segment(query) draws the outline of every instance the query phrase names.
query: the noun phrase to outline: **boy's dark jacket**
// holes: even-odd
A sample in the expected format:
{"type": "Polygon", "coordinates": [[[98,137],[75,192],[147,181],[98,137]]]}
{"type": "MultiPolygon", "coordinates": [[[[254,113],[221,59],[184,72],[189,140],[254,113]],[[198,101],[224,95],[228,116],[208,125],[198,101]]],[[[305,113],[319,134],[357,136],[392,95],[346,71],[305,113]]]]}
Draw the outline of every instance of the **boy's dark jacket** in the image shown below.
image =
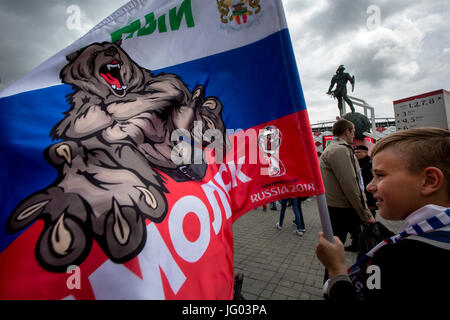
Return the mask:
{"type": "MultiPolygon", "coordinates": [[[[381,288],[369,290],[366,286],[364,290],[364,301],[377,300],[403,301],[424,300],[442,300],[450,286],[450,278],[449,274],[450,266],[450,251],[446,248],[438,247],[422,241],[409,239],[405,239],[393,244],[386,245],[376,252],[372,260],[372,265],[377,265],[380,269],[381,288]]],[[[346,281],[338,281],[330,288],[329,295],[329,301],[343,301],[356,300],[356,294],[352,284],[346,281]]]]}

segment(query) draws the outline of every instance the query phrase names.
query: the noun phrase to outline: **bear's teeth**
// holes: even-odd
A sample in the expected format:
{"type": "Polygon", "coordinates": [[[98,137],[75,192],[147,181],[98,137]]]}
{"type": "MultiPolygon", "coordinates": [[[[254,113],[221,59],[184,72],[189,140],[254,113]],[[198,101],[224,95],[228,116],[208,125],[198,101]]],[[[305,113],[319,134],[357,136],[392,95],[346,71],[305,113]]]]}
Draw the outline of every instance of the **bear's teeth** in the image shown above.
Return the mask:
{"type": "Polygon", "coordinates": [[[116,68],[120,69],[120,65],[118,64],[107,64],[107,67],[110,72],[111,68],[116,68]]]}
{"type": "Polygon", "coordinates": [[[121,86],[123,87],[118,87],[114,84],[112,84],[111,87],[115,90],[124,90],[128,87],[125,85],[121,86]]]}

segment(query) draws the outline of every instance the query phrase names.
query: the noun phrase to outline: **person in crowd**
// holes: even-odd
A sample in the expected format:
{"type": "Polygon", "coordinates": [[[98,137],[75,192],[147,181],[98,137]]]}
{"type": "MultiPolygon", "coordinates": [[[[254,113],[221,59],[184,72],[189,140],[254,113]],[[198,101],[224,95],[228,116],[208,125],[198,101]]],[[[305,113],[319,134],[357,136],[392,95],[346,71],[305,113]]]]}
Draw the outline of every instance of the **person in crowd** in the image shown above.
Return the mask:
{"type": "Polygon", "coordinates": [[[358,145],[354,147],[355,155],[358,161],[361,171],[361,175],[363,180],[363,184],[367,202],[367,205],[374,218],[376,215],[376,202],[373,196],[373,194],[367,191],[367,185],[371,182],[373,178],[372,169],[372,161],[368,153],[368,147],[364,145],[358,145]]]}
{"type": "MultiPolygon", "coordinates": [[[[344,244],[348,233],[352,234],[352,251],[359,251],[359,235],[355,234],[355,230],[360,230],[360,223],[374,224],[375,220],[367,206],[364,193],[360,186],[361,179],[359,166],[351,146],[354,139],[355,128],[353,123],[344,119],[335,122],[332,130],[334,138],[326,148],[321,156],[319,160],[320,168],[326,193],[326,197],[330,219],[334,235],[338,237],[344,244]]],[[[329,277],[325,273],[325,280],[329,277]]]]}
{"type": "Polygon", "coordinates": [[[294,219],[293,223],[298,226],[298,225],[302,226],[300,230],[304,233],[306,232],[306,227],[303,216],[302,204],[305,200],[309,198],[310,197],[297,197],[296,200],[296,206],[299,213],[299,224],[296,219],[295,221],[294,219]]]}
{"type": "MultiPolygon", "coordinates": [[[[294,233],[299,236],[303,236],[304,232],[303,230],[305,226],[301,224],[301,220],[300,215],[298,208],[297,198],[293,198],[295,199],[292,199],[292,207],[294,212],[295,217],[296,229],[294,233]]],[[[276,227],[277,229],[281,230],[282,228],[285,215],[285,212],[289,202],[291,199],[283,199],[279,202],[281,202],[281,207],[279,219],[279,222],[277,222],[276,227]]]]}
{"type": "Polygon", "coordinates": [[[276,201],[272,202],[271,203],[271,210],[276,211],[277,209],[276,201]]]}
{"type": "Polygon", "coordinates": [[[343,244],[338,237],[334,237],[334,243],[325,239],[323,233],[319,231],[319,240],[316,250],[317,257],[328,270],[330,278],[324,287],[324,291],[330,300],[383,299],[387,301],[426,299],[442,299],[443,290],[450,287],[450,279],[448,275],[450,264],[450,131],[436,128],[415,128],[394,133],[378,141],[372,150],[374,179],[367,185],[367,190],[373,194],[379,209],[379,215],[385,219],[403,221],[398,233],[378,244],[348,270],[345,264],[345,256],[343,244]]]}

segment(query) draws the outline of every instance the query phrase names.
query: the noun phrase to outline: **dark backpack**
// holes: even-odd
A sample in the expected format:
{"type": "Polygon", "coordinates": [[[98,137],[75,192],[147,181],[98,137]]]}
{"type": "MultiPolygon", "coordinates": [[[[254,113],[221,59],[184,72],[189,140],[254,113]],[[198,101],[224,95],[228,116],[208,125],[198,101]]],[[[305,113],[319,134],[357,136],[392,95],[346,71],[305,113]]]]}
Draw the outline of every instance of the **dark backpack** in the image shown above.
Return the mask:
{"type": "Polygon", "coordinates": [[[395,234],[380,222],[378,220],[375,224],[371,225],[367,225],[363,224],[362,227],[362,231],[359,236],[360,238],[360,244],[359,251],[357,257],[357,261],[365,254],[369,251],[379,243],[385,239],[390,237],[395,234]]]}

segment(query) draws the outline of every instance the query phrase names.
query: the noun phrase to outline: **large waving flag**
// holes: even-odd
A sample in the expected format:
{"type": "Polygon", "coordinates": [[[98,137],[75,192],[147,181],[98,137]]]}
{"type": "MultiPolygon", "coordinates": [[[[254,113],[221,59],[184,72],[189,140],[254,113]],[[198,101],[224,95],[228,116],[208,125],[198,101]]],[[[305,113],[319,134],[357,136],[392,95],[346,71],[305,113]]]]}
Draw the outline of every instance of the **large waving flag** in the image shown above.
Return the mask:
{"type": "Polygon", "coordinates": [[[0,141],[1,206],[0,211],[0,299],[231,299],[233,295],[233,252],[232,223],[245,213],[264,204],[283,198],[324,194],[314,143],[281,1],[275,0],[223,0],[211,1],[189,0],[136,0],[124,5],[83,37],[45,62],[29,74],[0,93],[1,122],[0,141]]]}

